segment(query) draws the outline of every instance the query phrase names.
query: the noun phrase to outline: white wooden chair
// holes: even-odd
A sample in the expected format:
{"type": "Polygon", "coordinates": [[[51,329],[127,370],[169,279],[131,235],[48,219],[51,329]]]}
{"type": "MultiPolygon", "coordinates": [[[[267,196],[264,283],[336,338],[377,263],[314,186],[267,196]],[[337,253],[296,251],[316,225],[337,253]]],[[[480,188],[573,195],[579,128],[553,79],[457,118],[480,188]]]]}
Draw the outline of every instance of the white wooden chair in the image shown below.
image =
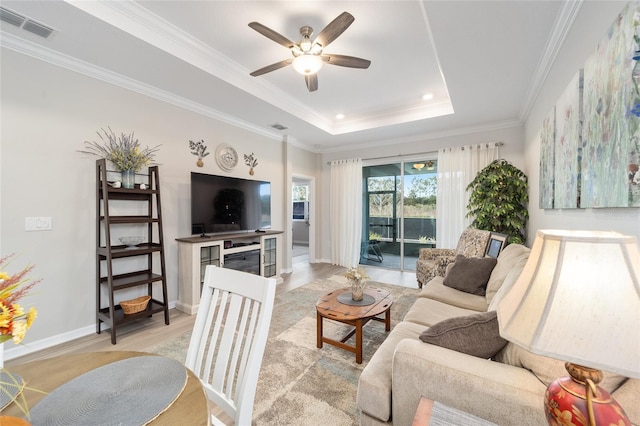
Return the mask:
{"type": "MultiPolygon", "coordinates": [[[[266,344],[274,304],[276,281],[272,278],[267,278],[243,272],[212,266],[207,266],[204,279],[202,294],[185,363],[200,379],[209,400],[219,407],[234,420],[236,426],[251,425],[251,420],[258,377],[266,344]]],[[[215,425],[225,424],[212,415],[211,421],[215,425]]]]}

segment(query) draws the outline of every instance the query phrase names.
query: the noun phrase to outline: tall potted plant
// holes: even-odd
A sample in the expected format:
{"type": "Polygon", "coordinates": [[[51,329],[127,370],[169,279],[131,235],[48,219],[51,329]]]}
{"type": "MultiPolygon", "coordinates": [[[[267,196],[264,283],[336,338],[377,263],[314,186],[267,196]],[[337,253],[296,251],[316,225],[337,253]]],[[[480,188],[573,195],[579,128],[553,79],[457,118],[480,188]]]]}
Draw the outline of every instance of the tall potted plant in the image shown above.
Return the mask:
{"type": "Polygon", "coordinates": [[[508,235],[508,243],[525,243],[525,226],[529,215],[527,210],[528,194],[528,180],[526,174],[504,159],[495,160],[479,172],[473,181],[468,185],[467,190],[471,191],[470,198],[467,208],[467,217],[473,218],[472,227],[508,235]]]}

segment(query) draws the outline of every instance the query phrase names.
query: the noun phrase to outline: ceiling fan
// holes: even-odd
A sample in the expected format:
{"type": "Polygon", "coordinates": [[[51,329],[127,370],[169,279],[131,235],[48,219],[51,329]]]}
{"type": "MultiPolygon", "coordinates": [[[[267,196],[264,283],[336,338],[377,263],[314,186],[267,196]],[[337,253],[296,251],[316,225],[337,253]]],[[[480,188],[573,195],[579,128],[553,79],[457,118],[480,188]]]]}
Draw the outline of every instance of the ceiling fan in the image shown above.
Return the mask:
{"type": "Polygon", "coordinates": [[[251,76],[259,76],[292,64],[295,70],[304,75],[307,87],[310,92],[317,90],[318,86],[317,73],[324,63],[345,67],[367,69],[372,61],[351,56],[324,53],[323,50],[349,27],[355,19],[349,12],[343,12],[324,28],[312,42],[311,37],[314,29],[308,26],[300,27],[301,41],[296,43],[267,27],[257,22],[252,22],[247,25],[253,29],[268,38],[289,49],[293,57],[267,66],[250,73],[251,76]]]}

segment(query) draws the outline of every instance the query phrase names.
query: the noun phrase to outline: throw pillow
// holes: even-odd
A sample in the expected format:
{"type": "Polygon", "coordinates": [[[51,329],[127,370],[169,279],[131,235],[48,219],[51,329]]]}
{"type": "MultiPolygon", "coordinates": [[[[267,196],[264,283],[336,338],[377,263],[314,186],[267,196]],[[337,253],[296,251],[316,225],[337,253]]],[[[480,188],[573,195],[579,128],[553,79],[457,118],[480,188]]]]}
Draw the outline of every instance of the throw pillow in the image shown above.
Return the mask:
{"type": "MultiPolygon", "coordinates": [[[[532,353],[520,347],[513,343],[509,343],[495,355],[494,360],[501,363],[523,368],[530,371],[546,386],[558,377],[569,376],[563,361],[532,353]]],[[[598,385],[610,393],[615,391],[627,378],[621,375],[604,371],[603,381],[598,385]]]]}
{"type": "Polygon", "coordinates": [[[451,318],[433,325],[421,333],[420,338],[423,342],[432,344],[470,355],[487,359],[499,352],[508,342],[499,335],[497,315],[494,311],[459,317],[451,318]]]}
{"type": "Polygon", "coordinates": [[[473,294],[484,296],[490,275],[497,262],[496,258],[477,258],[471,257],[467,258],[462,255],[457,255],[455,262],[444,278],[443,285],[462,291],[473,294]]]}

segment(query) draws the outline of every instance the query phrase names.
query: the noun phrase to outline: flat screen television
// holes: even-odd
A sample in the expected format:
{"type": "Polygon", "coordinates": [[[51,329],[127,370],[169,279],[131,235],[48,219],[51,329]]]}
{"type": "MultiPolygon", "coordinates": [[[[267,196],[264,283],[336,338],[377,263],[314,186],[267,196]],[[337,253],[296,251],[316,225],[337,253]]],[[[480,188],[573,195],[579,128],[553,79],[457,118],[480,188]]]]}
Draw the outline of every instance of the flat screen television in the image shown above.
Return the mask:
{"type": "Polygon", "coordinates": [[[191,172],[191,218],[192,234],[199,234],[256,231],[271,228],[271,182],[261,181],[191,172]]]}

